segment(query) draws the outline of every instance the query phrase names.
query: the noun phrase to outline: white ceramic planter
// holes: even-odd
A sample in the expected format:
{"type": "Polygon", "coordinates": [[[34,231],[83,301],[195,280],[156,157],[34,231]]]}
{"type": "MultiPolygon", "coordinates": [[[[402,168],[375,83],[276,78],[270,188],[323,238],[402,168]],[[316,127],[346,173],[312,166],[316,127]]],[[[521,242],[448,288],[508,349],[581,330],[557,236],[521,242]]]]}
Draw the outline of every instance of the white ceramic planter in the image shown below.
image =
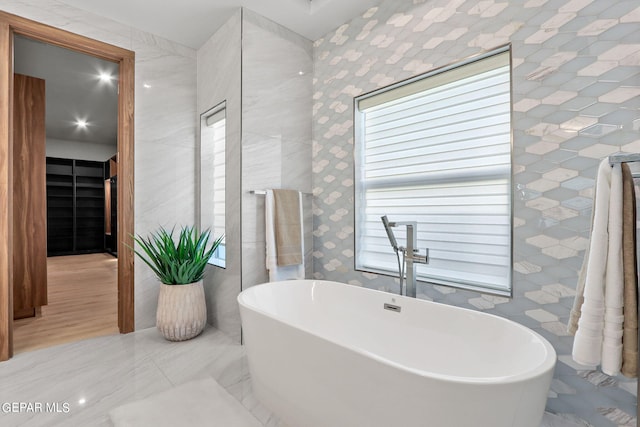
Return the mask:
{"type": "Polygon", "coordinates": [[[158,329],[167,340],[174,341],[184,341],[195,337],[202,332],[205,326],[207,317],[206,306],[203,284],[203,281],[193,283],[184,285],[172,285],[160,284],[160,291],[159,295],[156,320],[158,329]]]}

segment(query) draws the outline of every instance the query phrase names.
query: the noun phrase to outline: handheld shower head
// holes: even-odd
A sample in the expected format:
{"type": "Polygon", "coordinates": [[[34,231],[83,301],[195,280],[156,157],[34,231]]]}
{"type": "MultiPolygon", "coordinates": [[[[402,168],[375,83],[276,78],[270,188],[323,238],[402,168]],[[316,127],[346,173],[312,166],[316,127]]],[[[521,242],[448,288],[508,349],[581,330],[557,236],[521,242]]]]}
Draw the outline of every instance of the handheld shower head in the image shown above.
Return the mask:
{"type": "Polygon", "coordinates": [[[398,252],[399,248],[393,232],[391,228],[393,225],[389,221],[386,215],[385,215],[381,217],[381,218],[389,240],[395,252],[398,252]]]}

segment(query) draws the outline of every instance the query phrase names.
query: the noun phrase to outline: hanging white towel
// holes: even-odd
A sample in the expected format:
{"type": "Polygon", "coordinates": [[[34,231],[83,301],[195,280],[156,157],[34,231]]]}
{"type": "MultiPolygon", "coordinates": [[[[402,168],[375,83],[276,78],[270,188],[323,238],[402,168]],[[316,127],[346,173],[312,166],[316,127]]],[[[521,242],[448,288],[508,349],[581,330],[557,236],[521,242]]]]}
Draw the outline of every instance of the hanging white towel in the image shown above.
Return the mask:
{"type": "Polygon", "coordinates": [[[623,325],[624,316],[623,311],[624,282],[622,248],[623,210],[623,192],[621,163],[613,166],[611,173],[611,188],[609,210],[608,232],[609,236],[609,245],[607,261],[605,285],[605,314],[603,336],[602,361],[602,371],[609,375],[617,375],[620,371],[622,364],[622,347],[623,325]]]}
{"type": "Polygon", "coordinates": [[[623,290],[621,246],[622,236],[622,178],[620,165],[610,166],[607,159],[602,161],[598,171],[589,254],[582,269],[586,269],[583,302],[573,347],[572,355],[574,360],[582,365],[595,366],[601,364],[604,373],[614,375],[618,373],[621,365],[622,312],[623,290]]]}
{"type": "MultiPolygon", "coordinates": [[[[275,216],[274,205],[274,198],[272,190],[267,190],[265,198],[265,226],[266,248],[266,267],[269,272],[269,282],[286,280],[301,279],[305,279],[304,252],[304,237],[301,240],[303,259],[302,264],[296,265],[279,266],[277,260],[276,241],[274,223],[275,216]]],[[[300,218],[303,218],[302,196],[299,192],[298,198],[299,200],[300,218]]],[[[300,221],[301,225],[301,236],[304,236],[304,221],[300,221]]]]}

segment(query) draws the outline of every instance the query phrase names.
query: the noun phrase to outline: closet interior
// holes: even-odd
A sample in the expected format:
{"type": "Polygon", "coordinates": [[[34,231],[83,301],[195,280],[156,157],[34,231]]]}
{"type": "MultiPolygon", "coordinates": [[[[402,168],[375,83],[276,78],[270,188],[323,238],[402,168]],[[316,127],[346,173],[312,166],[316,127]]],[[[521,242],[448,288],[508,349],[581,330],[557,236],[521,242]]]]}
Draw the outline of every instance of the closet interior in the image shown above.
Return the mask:
{"type": "Polygon", "coordinates": [[[47,256],[53,256],[105,252],[116,254],[115,237],[116,222],[115,217],[115,199],[117,182],[115,157],[104,162],[47,157],[46,162],[47,216],[47,256]]]}

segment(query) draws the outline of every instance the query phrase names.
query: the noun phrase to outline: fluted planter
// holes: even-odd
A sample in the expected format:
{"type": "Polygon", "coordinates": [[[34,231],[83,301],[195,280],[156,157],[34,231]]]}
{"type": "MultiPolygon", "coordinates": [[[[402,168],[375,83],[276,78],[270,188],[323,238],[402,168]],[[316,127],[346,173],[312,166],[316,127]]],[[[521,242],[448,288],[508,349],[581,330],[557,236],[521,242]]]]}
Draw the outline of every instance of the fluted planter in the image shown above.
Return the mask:
{"type": "Polygon", "coordinates": [[[207,317],[205,297],[203,285],[203,280],[194,283],[179,285],[168,285],[161,283],[157,311],[157,328],[168,341],[181,341],[188,340],[195,337],[201,333],[205,326],[207,317]]]}

